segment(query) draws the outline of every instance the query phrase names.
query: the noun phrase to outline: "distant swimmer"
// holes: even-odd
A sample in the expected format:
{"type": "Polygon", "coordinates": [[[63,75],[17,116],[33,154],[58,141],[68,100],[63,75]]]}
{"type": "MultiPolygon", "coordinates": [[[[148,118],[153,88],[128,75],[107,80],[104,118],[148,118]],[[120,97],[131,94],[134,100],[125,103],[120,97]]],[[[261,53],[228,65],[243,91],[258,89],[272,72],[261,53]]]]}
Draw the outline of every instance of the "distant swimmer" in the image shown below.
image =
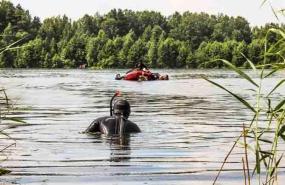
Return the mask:
{"type": "Polygon", "coordinates": [[[119,99],[115,100],[114,107],[113,109],[112,107],[114,98],[118,96],[120,92],[116,92],[114,96],[112,98],[110,102],[110,116],[100,117],[94,120],[90,125],[85,131],[85,133],[96,133],[96,132],[108,135],[117,135],[121,136],[125,134],[132,133],[136,133],[141,132],[139,127],[134,123],[129,120],[128,119],[129,116],[131,112],[131,108],[129,103],[128,101],[123,99],[119,99]]]}

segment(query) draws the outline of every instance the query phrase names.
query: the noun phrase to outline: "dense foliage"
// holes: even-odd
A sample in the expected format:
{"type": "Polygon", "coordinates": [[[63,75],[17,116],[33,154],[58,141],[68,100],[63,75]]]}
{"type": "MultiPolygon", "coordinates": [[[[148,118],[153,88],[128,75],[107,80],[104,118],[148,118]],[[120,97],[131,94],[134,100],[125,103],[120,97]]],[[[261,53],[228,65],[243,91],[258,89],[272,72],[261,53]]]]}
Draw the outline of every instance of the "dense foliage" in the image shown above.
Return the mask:
{"type": "MultiPolygon", "coordinates": [[[[86,15],[76,21],[72,21],[66,16],[60,16],[48,18],[42,21],[37,17],[32,17],[28,11],[23,9],[20,5],[15,6],[9,1],[1,0],[0,5],[0,49],[20,39],[25,38],[17,44],[22,47],[2,52],[0,56],[0,67],[27,68],[76,68],[85,63],[88,67],[103,68],[111,68],[132,67],[135,63],[142,61],[151,67],[168,68],[219,68],[225,65],[221,62],[206,62],[219,58],[227,59],[237,66],[248,67],[246,61],[241,54],[242,53],[257,65],[263,60],[265,36],[269,28],[284,28],[284,25],[270,24],[260,27],[251,28],[246,20],[241,17],[231,17],[224,15],[209,15],[205,13],[196,13],[186,12],[182,14],[178,13],[166,17],[157,12],[151,11],[137,11],[115,9],[104,15],[95,14],[94,16],[86,15]]],[[[268,43],[274,43],[280,38],[272,32],[268,43]]],[[[284,59],[275,57],[267,62],[277,62],[284,59]]]]}

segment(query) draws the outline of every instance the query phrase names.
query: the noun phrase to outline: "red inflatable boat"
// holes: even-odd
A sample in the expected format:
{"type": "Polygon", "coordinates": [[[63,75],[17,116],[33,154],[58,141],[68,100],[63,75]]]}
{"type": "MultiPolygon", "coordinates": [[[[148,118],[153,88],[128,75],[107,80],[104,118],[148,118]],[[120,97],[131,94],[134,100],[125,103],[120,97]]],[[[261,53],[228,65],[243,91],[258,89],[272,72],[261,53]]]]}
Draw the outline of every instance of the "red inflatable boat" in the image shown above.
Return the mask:
{"type": "Polygon", "coordinates": [[[161,80],[169,80],[168,75],[161,75],[158,73],[153,73],[149,71],[139,70],[135,70],[131,71],[122,76],[119,74],[116,75],[115,79],[118,80],[122,80],[137,81],[144,81],[161,80]]]}
{"type": "Polygon", "coordinates": [[[132,71],[128,73],[124,76],[124,80],[138,81],[140,76],[142,76],[147,77],[145,78],[149,80],[150,78],[151,80],[151,74],[153,74],[149,71],[136,70],[132,71]]]}

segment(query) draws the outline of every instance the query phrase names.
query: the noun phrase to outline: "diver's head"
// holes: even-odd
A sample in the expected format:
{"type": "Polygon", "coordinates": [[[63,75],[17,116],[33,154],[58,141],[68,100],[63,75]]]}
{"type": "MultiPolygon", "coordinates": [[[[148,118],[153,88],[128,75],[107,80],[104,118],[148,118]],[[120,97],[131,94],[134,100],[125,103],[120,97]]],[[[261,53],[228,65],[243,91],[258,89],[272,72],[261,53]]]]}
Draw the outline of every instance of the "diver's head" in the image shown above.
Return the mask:
{"type": "Polygon", "coordinates": [[[129,102],[127,100],[121,99],[119,99],[115,101],[113,111],[114,115],[121,115],[125,118],[127,119],[129,116],[131,111],[129,102]]]}

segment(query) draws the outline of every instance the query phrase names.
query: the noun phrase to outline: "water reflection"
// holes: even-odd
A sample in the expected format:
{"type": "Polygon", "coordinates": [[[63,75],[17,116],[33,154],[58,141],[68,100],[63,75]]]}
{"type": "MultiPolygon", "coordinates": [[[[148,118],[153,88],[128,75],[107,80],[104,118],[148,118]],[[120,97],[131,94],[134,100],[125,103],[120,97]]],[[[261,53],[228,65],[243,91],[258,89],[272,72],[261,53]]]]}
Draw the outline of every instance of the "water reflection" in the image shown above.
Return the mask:
{"type": "Polygon", "coordinates": [[[130,140],[130,136],[128,135],[127,135],[119,137],[120,136],[113,136],[109,138],[108,137],[105,141],[110,147],[110,161],[113,162],[118,162],[129,161],[131,158],[131,153],[130,140]]]}
{"type": "MultiPolygon", "coordinates": [[[[103,134],[98,133],[92,134],[89,133],[88,136],[89,134],[91,138],[94,139],[94,144],[103,143],[107,146],[108,146],[110,150],[110,154],[109,161],[112,162],[118,162],[129,161],[131,158],[130,136],[130,134],[126,134],[122,136],[113,135],[111,136],[107,136],[103,134]]],[[[97,148],[96,145],[95,148],[97,148]]]]}

